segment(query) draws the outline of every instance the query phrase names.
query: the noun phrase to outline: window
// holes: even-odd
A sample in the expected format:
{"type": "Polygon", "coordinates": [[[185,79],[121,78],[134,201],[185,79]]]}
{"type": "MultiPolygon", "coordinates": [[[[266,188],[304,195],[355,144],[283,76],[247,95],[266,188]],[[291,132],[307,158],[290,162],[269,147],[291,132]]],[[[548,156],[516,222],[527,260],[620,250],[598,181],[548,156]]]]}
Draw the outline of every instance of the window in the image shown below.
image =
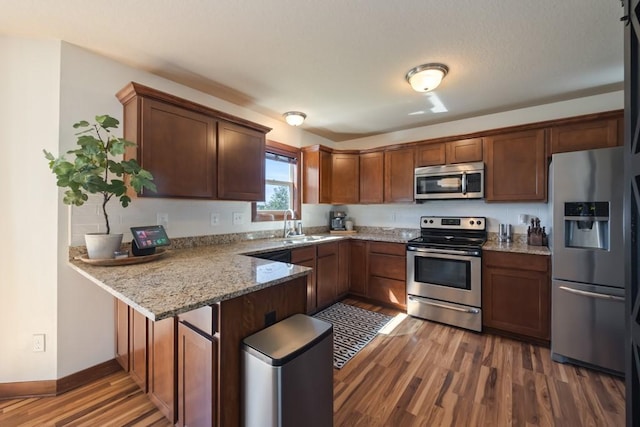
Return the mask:
{"type": "Polygon", "coordinates": [[[300,151],[296,148],[273,141],[267,141],[265,159],[265,201],[252,203],[252,218],[254,222],[283,220],[285,210],[290,209],[294,211],[296,220],[301,218],[300,199],[300,160],[300,151]]]}

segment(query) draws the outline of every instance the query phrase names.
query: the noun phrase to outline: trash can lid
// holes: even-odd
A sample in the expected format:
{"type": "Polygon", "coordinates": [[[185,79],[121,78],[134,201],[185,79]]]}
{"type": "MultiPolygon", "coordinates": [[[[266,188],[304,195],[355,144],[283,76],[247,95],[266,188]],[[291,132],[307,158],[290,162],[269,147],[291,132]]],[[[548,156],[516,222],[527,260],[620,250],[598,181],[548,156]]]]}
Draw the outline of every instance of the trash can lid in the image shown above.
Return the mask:
{"type": "Polygon", "coordinates": [[[331,323],[302,314],[296,314],[243,339],[243,349],[256,357],[273,366],[280,366],[286,363],[324,339],[333,333],[333,327],[331,323]]]}

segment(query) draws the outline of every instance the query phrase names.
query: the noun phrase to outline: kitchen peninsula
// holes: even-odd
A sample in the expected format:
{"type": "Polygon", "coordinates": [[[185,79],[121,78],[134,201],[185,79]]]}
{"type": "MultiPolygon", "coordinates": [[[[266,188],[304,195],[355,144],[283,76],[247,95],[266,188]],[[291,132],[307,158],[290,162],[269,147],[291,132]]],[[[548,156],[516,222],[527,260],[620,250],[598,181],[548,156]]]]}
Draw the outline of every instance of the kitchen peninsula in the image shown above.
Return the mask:
{"type": "MultiPolygon", "coordinates": [[[[239,347],[243,338],[293,314],[306,312],[306,276],[312,270],[306,267],[269,261],[242,255],[243,244],[196,247],[169,251],[158,260],[148,263],[123,266],[95,266],[75,259],[70,261],[71,267],[114,296],[116,311],[116,358],[168,419],[181,425],[188,425],[197,420],[210,419],[214,425],[240,425],[240,376],[239,347]]],[[[275,242],[266,241],[261,244],[251,244],[253,251],[268,250],[275,242]]]]}

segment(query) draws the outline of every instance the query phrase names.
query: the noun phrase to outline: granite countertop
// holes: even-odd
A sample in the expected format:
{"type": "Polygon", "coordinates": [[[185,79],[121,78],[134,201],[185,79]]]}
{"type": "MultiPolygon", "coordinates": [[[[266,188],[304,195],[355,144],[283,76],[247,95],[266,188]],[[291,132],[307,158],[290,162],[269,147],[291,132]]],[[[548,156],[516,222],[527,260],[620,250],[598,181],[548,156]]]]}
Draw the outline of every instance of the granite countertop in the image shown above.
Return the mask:
{"type": "Polygon", "coordinates": [[[525,239],[524,242],[516,240],[513,242],[500,242],[493,240],[488,240],[483,246],[483,250],[506,252],[510,252],[548,256],[552,254],[547,246],[532,246],[527,244],[525,239]]]}
{"type": "Polygon", "coordinates": [[[156,321],[198,308],[246,294],[309,274],[311,268],[256,258],[248,256],[283,249],[289,249],[345,239],[357,239],[404,243],[416,235],[412,232],[389,232],[385,230],[368,230],[367,232],[345,235],[318,234],[323,238],[317,240],[287,239],[294,243],[286,243],[284,238],[267,238],[168,250],[166,254],[152,262],[122,266],[97,266],[72,258],[69,262],[71,267],[114,296],[131,306],[150,319],[156,321]]]}

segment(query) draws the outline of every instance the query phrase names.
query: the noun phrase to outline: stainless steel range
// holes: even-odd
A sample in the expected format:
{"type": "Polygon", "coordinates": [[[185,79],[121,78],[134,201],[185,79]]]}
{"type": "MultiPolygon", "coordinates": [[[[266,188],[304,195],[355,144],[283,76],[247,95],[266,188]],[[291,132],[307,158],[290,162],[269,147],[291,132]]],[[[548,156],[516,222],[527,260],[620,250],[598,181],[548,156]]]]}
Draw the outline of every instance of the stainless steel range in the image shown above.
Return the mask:
{"type": "Polygon", "coordinates": [[[421,236],[408,242],[407,247],[407,311],[409,315],[481,332],[482,326],[481,293],[481,262],[482,246],[486,240],[486,217],[445,217],[425,216],[420,218],[421,236]]]}

